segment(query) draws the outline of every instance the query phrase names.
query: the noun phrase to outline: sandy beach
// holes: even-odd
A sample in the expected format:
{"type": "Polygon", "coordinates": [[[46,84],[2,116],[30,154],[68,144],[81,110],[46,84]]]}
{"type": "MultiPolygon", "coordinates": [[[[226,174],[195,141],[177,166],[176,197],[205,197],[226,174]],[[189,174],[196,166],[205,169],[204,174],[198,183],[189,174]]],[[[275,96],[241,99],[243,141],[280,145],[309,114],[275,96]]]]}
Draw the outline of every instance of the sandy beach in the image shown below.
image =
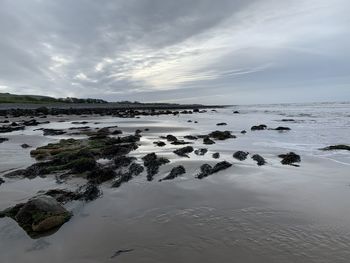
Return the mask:
{"type": "MultiPolygon", "coordinates": [[[[332,145],[347,144],[350,124],[349,115],[350,103],[331,103],[326,104],[298,104],[237,106],[187,114],[147,116],[136,118],[122,118],[95,115],[81,116],[75,115],[49,116],[36,120],[51,122],[7,133],[1,133],[0,137],[8,139],[0,144],[0,175],[5,181],[0,187],[0,210],[25,202],[42,191],[59,188],[73,191],[86,183],[86,177],[74,176],[59,183],[53,175],[37,176],[33,179],[16,177],[9,178],[4,175],[17,169],[23,169],[37,162],[30,154],[33,149],[64,139],[73,138],[77,140],[87,138],[86,134],[43,135],[43,129],[66,129],[88,126],[93,130],[115,126],[123,133],[112,137],[134,135],[136,130],[141,130],[137,148],[126,155],[135,158],[135,163],[144,165],[143,157],[152,152],[170,161],[160,166],[152,181],[147,181],[146,170],[118,187],[111,187],[115,179],[108,180],[98,185],[103,194],[91,202],[78,200],[67,202],[63,206],[74,215],[53,234],[33,239],[10,217],[0,219],[0,262],[37,262],[48,258],[52,262],[214,262],[348,262],[350,255],[350,207],[348,203],[350,196],[349,178],[350,152],[345,150],[323,151],[319,149],[332,145]],[[225,161],[233,165],[199,180],[202,164],[214,165],[225,161]],[[220,140],[212,138],[214,144],[203,144],[202,136],[217,130],[230,131],[235,138],[220,140]],[[301,161],[288,165],[282,164],[279,155],[293,152],[300,156],[301,161]],[[187,157],[176,155],[174,151],[190,145],[195,150],[204,148],[209,150],[202,155],[191,151],[187,157]],[[171,180],[158,182],[181,164],[186,172],[171,180]],[[163,136],[171,135],[190,144],[184,145],[173,145],[163,136]],[[247,158],[241,161],[232,156],[237,151],[248,152],[247,158]],[[260,166],[251,158],[255,154],[262,156],[267,163],[260,166]],[[263,124],[268,128],[261,130],[251,130],[252,126],[263,124]],[[163,141],[166,146],[160,147],[153,143],[163,141]],[[278,127],[287,127],[291,130],[273,130],[278,127]],[[188,135],[196,136],[197,140],[186,139],[188,135]],[[220,153],[220,158],[213,158],[213,153],[220,153]],[[28,144],[29,148],[22,148],[21,144],[28,144]]],[[[1,117],[0,121],[18,122],[29,117],[13,117],[6,118],[1,117]]],[[[103,158],[97,161],[103,165],[109,161],[103,158]]]]}

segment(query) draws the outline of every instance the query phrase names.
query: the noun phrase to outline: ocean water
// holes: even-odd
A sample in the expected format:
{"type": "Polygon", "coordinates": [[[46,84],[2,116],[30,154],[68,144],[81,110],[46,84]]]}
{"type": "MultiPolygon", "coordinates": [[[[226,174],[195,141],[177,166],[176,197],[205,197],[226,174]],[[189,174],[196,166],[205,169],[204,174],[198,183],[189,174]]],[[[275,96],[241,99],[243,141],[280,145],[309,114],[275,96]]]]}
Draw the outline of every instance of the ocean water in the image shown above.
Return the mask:
{"type": "MultiPolygon", "coordinates": [[[[132,133],[137,129],[150,129],[142,133],[141,146],[131,154],[139,158],[152,151],[171,160],[169,165],[162,166],[154,181],[147,182],[144,173],[117,189],[110,188],[111,182],[102,185],[103,196],[92,203],[75,202],[68,205],[75,216],[53,235],[33,240],[11,219],[0,219],[0,262],[36,262],[48,259],[53,262],[263,262],[350,262],[350,153],[346,151],[320,151],[322,147],[335,144],[349,144],[350,126],[350,103],[315,103],[311,104],[289,104],[237,106],[193,115],[143,117],[139,119],[123,119],[92,116],[85,118],[91,127],[99,127],[117,125],[125,134],[132,133]],[[190,154],[190,158],[180,158],[171,152],[180,147],[168,144],[162,148],[154,146],[153,142],[163,135],[172,134],[181,139],[186,135],[206,134],[214,130],[231,130],[238,138],[218,142],[213,145],[203,145],[200,140],[194,142],[193,148],[209,148],[205,156],[190,154]],[[200,181],[195,177],[202,163],[214,164],[223,160],[231,162],[233,167],[200,181]],[[250,158],[241,162],[233,159],[232,154],[238,149],[262,155],[267,161],[267,165],[259,167],[250,158]],[[282,165],[277,155],[292,151],[302,156],[300,167],[282,165]],[[157,182],[175,166],[180,164],[186,168],[186,174],[172,181],[157,182]],[[264,123],[269,127],[288,126],[292,131],[280,132],[274,130],[250,131],[250,126],[264,123]],[[210,155],[215,152],[221,152],[220,160],[213,160],[210,155]],[[226,122],[228,126],[215,126],[220,122],[226,122]],[[294,119],[294,122],[282,122],[281,119],[294,119]],[[232,114],[236,109],[241,113],[232,114]],[[245,129],[247,134],[240,134],[245,129]]],[[[20,144],[28,143],[35,147],[56,141],[64,136],[43,137],[41,131],[35,131],[37,127],[0,136],[11,139],[0,145],[0,172],[28,165],[33,162],[29,155],[29,150],[20,149],[20,144]]],[[[0,210],[33,196],[39,190],[57,188],[74,188],[83,182],[76,180],[57,186],[52,177],[31,179],[10,179],[0,187],[0,210]]],[[[41,127],[66,128],[73,126],[70,122],[82,117],[73,117],[65,122],[54,122],[41,127]]]]}

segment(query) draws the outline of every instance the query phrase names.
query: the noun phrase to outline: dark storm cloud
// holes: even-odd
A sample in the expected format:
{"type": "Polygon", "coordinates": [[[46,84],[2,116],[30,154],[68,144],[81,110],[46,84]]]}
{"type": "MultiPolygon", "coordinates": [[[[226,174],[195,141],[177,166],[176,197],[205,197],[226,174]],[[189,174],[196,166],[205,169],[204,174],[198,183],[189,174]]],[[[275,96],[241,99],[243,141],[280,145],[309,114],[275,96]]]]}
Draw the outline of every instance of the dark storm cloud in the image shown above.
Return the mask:
{"type": "Polygon", "coordinates": [[[286,1],[267,0],[243,1],[223,0],[219,1],[199,0],[183,0],[175,1],[153,0],[103,1],[87,0],[1,0],[0,5],[0,92],[32,93],[59,96],[100,97],[110,100],[126,99],[148,101],[158,100],[197,101],[196,95],[201,94],[201,101],[215,103],[238,103],[237,98],[244,103],[259,102],[255,94],[264,90],[271,93],[271,98],[264,101],[283,100],[283,95],[273,97],[277,90],[283,90],[288,93],[296,89],[311,94],[315,86],[325,89],[335,87],[342,89],[349,81],[347,74],[349,70],[348,4],[345,0],[327,1],[286,1]]]}

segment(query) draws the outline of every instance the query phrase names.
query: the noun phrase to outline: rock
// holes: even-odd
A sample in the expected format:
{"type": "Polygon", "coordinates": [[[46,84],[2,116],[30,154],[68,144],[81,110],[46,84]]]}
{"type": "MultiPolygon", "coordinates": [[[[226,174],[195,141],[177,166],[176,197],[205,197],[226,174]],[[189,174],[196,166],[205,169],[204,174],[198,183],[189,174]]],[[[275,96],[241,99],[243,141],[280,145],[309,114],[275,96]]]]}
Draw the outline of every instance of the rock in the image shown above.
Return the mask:
{"type": "Polygon", "coordinates": [[[192,146],[185,146],[187,147],[180,148],[174,151],[173,152],[178,155],[183,157],[187,157],[189,158],[188,154],[192,152],[194,151],[192,150],[194,150],[192,146]]]}
{"type": "Polygon", "coordinates": [[[210,175],[218,172],[228,168],[232,166],[232,164],[226,161],[223,161],[218,163],[213,167],[212,167],[208,164],[203,164],[200,168],[201,172],[197,175],[197,178],[200,179],[204,178],[210,175]]]}
{"type": "Polygon", "coordinates": [[[22,144],[21,147],[24,149],[32,147],[31,146],[27,144],[22,144]]]}
{"type": "Polygon", "coordinates": [[[191,144],[191,142],[187,142],[182,140],[179,140],[171,142],[172,145],[182,145],[191,144]]]}
{"type": "Polygon", "coordinates": [[[298,162],[302,161],[301,160],[300,156],[296,154],[293,152],[288,152],[290,153],[278,155],[279,158],[282,158],[281,163],[285,165],[294,165],[294,163],[298,162]]]}
{"type": "Polygon", "coordinates": [[[44,115],[48,115],[49,113],[49,109],[46,107],[43,106],[38,108],[37,107],[36,112],[44,115]]]}
{"type": "Polygon", "coordinates": [[[220,158],[220,153],[216,152],[217,153],[213,153],[212,156],[215,160],[216,159],[220,158]]]}
{"type": "Polygon", "coordinates": [[[266,130],[267,128],[267,126],[263,124],[259,124],[261,125],[253,126],[251,128],[252,131],[262,130],[266,130]]]}
{"type": "Polygon", "coordinates": [[[295,122],[295,120],[293,119],[283,119],[280,121],[285,122],[295,122]]]}
{"type": "Polygon", "coordinates": [[[79,200],[83,200],[89,202],[87,201],[92,201],[96,199],[100,196],[102,195],[102,193],[98,187],[94,184],[93,183],[89,183],[85,185],[80,187],[77,191],[77,196],[79,200]]]}
{"type": "Polygon", "coordinates": [[[159,157],[154,153],[150,153],[143,157],[142,158],[143,162],[144,160],[144,166],[146,167],[147,171],[147,180],[149,181],[153,180],[153,176],[158,173],[159,169],[160,166],[170,162],[169,160],[165,158],[159,157]]]}
{"type": "Polygon", "coordinates": [[[215,142],[208,137],[210,136],[207,136],[203,138],[203,144],[208,145],[215,144],[215,142]]]}
{"type": "Polygon", "coordinates": [[[193,121],[191,120],[186,121],[189,123],[190,123],[193,121]]]}
{"type": "Polygon", "coordinates": [[[138,176],[140,174],[144,171],[144,167],[141,165],[137,163],[132,163],[129,168],[129,173],[133,175],[138,176]]]}
{"type": "Polygon", "coordinates": [[[166,138],[168,141],[173,142],[177,141],[177,138],[175,136],[171,135],[167,135],[166,138]]]}
{"type": "Polygon", "coordinates": [[[223,161],[218,163],[212,168],[211,173],[212,174],[213,174],[226,169],[232,166],[232,164],[226,161],[223,161]]]}
{"type": "Polygon", "coordinates": [[[249,154],[248,152],[238,151],[234,153],[233,156],[235,159],[242,161],[246,159],[249,154]]]}
{"type": "Polygon", "coordinates": [[[339,150],[345,150],[350,151],[350,146],[348,145],[333,145],[319,149],[324,151],[339,150]]]}
{"type": "Polygon", "coordinates": [[[8,138],[0,138],[0,143],[2,143],[9,140],[8,138]]]}
{"type": "Polygon", "coordinates": [[[241,133],[242,134],[246,134],[248,132],[246,130],[242,130],[241,133]]]}
{"type": "Polygon", "coordinates": [[[111,167],[97,167],[87,174],[87,178],[89,181],[90,182],[94,184],[100,184],[107,181],[111,180],[115,178],[117,174],[116,173],[111,167]]]}
{"type": "Polygon", "coordinates": [[[208,164],[205,164],[201,165],[200,169],[200,173],[196,176],[198,179],[201,179],[206,177],[210,175],[212,170],[212,167],[208,164]]]}
{"type": "Polygon", "coordinates": [[[226,126],[228,124],[224,122],[220,122],[222,123],[218,123],[215,125],[220,126],[226,126]]]}
{"type": "Polygon", "coordinates": [[[191,140],[197,140],[198,138],[198,137],[190,135],[188,135],[183,137],[186,139],[191,140]]]}
{"type": "Polygon", "coordinates": [[[239,111],[233,111],[234,114],[239,114],[239,111]]]}
{"type": "Polygon", "coordinates": [[[280,126],[276,128],[273,130],[282,131],[287,131],[292,130],[288,127],[284,127],[280,126]]]}
{"type": "Polygon", "coordinates": [[[71,201],[80,199],[79,198],[79,195],[75,192],[63,189],[52,189],[42,193],[45,195],[53,197],[56,201],[62,204],[64,204],[71,201]]]}
{"type": "Polygon", "coordinates": [[[24,130],[25,128],[25,126],[14,126],[9,125],[5,126],[1,126],[0,129],[0,133],[7,133],[15,131],[24,130]]]}
{"type": "Polygon", "coordinates": [[[0,177],[0,185],[1,185],[6,182],[5,181],[4,179],[0,177]]]}
{"type": "Polygon", "coordinates": [[[34,119],[27,121],[23,121],[23,125],[26,126],[36,126],[40,124],[41,124],[41,123],[34,119]]]}
{"type": "Polygon", "coordinates": [[[236,136],[232,135],[230,131],[214,131],[209,134],[209,137],[213,138],[217,140],[225,140],[231,138],[236,138],[236,136]]]}
{"type": "Polygon", "coordinates": [[[265,159],[261,156],[257,154],[256,154],[252,156],[252,159],[257,162],[258,167],[259,166],[263,166],[262,165],[266,164],[266,163],[265,159]]]}
{"type": "Polygon", "coordinates": [[[167,180],[171,180],[185,173],[186,173],[186,172],[185,168],[181,165],[176,167],[175,167],[171,170],[169,175],[168,175],[162,179],[158,180],[160,181],[167,180]]]}
{"type": "Polygon", "coordinates": [[[119,135],[123,133],[121,130],[115,130],[111,132],[111,135],[119,135]]]}
{"type": "Polygon", "coordinates": [[[71,218],[71,213],[69,212],[60,204],[52,197],[44,195],[40,195],[31,199],[26,203],[18,204],[16,206],[9,208],[2,212],[1,211],[2,216],[7,216],[13,218],[33,239],[42,233],[59,227],[66,222],[71,218]]]}
{"type": "Polygon", "coordinates": [[[78,159],[71,162],[69,164],[67,167],[70,168],[72,173],[79,174],[84,172],[89,171],[95,168],[97,163],[96,162],[94,158],[83,157],[83,158],[78,159]]]}
{"type": "Polygon", "coordinates": [[[66,133],[67,132],[61,129],[43,129],[43,135],[46,136],[52,136],[61,135],[66,133]]]}
{"type": "Polygon", "coordinates": [[[123,167],[129,166],[132,162],[136,160],[136,158],[135,157],[125,156],[122,156],[115,158],[114,161],[115,166],[117,169],[123,167]]]}
{"type": "Polygon", "coordinates": [[[86,121],[74,121],[72,122],[71,123],[71,124],[80,125],[84,125],[90,123],[86,121]]]}
{"type": "Polygon", "coordinates": [[[162,147],[166,145],[167,144],[161,141],[156,141],[158,142],[154,142],[152,143],[158,146],[158,147],[162,147]]]}
{"type": "Polygon", "coordinates": [[[197,155],[203,156],[204,155],[208,152],[208,149],[204,148],[201,148],[196,150],[193,152],[197,155]]]}

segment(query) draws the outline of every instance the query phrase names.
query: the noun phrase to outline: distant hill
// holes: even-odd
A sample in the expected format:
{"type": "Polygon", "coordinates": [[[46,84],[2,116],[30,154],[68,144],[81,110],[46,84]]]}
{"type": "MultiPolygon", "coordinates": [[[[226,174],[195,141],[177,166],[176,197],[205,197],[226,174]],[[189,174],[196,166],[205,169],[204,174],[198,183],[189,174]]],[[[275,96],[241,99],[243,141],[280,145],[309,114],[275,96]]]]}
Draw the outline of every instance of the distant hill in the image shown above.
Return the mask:
{"type": "Polygon", "coordinates": [[[55,103],[77,103],[98,104],[103,104],[108,103],[108,102],[101,99],[91,99],[93,98],[82,99],[70,97],[64,98],[55,98],[47,96],[31,95],[19,95],[7,93],[0,93],[0,103],[30,103],[34,104],[55,103]]]}

